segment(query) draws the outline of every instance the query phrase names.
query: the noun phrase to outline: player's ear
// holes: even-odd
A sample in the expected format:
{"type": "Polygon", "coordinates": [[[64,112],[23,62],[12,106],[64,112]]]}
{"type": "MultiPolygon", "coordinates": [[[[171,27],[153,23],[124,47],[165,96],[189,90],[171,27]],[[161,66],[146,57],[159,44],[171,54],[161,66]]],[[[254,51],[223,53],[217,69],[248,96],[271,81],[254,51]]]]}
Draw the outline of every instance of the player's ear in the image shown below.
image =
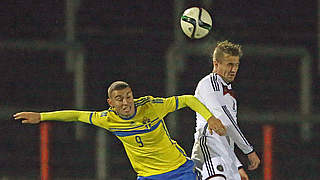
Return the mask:
{"type": "Polygon", "coordinates": [[[217,60],[213,60],[213,64],[215,68],[216,67],[218,66],[218,61],[217,60]]]}
{"type": "Polygon", "coordinates": [[[113,107],[112,102],[113,101],[109,98],[108,97],[107,101],[110,107],[113,107]]]}

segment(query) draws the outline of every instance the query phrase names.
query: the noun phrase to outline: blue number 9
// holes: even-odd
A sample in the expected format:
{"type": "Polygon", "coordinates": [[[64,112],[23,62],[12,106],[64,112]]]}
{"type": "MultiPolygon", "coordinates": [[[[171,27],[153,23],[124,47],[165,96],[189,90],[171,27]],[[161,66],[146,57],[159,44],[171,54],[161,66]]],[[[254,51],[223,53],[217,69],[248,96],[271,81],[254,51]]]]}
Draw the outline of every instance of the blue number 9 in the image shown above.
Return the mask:
{"type": "Polygon", "coordinates": [[[140,136],[135,136],[136,142],[139,143],[139,147],[143,147],[144,145],[142,141],[140,136]]]}

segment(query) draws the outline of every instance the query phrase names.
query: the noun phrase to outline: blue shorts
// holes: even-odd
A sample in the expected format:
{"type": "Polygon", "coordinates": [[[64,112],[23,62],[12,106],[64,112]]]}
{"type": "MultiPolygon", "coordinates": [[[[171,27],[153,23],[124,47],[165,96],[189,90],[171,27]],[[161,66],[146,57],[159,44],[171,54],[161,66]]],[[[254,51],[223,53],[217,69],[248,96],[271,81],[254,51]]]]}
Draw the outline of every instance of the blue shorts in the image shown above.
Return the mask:
{"type": "Polygon", "coordinates": [[[136,179],[139,180],[196,180],[196,174],[194,171],[194,162],[190,160],[187,160],[184,164],[179,167],[178,169],[170,171],[166,173],[144,177],[140,176],[136,179]]]}

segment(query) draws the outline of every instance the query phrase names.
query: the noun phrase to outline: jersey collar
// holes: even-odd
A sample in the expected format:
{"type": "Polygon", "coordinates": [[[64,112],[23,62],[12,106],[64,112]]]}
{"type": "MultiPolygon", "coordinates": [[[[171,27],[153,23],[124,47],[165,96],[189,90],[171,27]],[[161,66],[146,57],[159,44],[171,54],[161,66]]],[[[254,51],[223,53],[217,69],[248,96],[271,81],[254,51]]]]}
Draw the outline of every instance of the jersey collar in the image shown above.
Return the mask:
{"type": "Polygon", "coordinates": [[[223,78],[219,75],[217,73],[213,73],[213,75],[217,77],[217,80],[218,78],[223,85],[228,87],[228,89],[232,89],[231,83],[229,83],[225,82],[223,78]]]}
{"type": "Polygon", "coordinates": [[[129,120],[133,118],[136,114],[137,110],[137,108],[138,107],[134,106],[135,109],[134,114],[129,117],[123,117],[119,115],[118,115],[121,119],[125,120],[129,120]]]}

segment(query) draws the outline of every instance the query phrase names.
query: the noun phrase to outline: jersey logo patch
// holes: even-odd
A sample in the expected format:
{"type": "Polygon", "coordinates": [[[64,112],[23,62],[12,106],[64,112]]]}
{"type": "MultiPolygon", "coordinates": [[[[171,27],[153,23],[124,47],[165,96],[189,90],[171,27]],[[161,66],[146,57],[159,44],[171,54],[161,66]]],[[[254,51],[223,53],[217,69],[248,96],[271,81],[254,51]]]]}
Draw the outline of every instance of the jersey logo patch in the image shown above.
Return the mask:
{"type": "Polygon", "coordinates": [[[233,107],[232,108],[235,113],[237,111],[236,106],[236,104],[234,100],[233,101],[233,107]]]}
{"type": "Polygon", "coordinates": [[[108,116],[107,115],[108,112],[104,111],[106,112],[102,112],[100,117],[108,116]]]}
{"type": "Polygon", "coordinates": [[[217,171],[218,170],[222,172],[224,171],[224,169],[222,165],[218,165],[217,167],[217,171]]]}
{"type": "Polygon", "coordinates": [[[145,117],[144,119],[143,117],[143,122],[142,122],[145,126],[147,129],[151,129],[152,126],[151,123],[150,119],[145,117]]]}

